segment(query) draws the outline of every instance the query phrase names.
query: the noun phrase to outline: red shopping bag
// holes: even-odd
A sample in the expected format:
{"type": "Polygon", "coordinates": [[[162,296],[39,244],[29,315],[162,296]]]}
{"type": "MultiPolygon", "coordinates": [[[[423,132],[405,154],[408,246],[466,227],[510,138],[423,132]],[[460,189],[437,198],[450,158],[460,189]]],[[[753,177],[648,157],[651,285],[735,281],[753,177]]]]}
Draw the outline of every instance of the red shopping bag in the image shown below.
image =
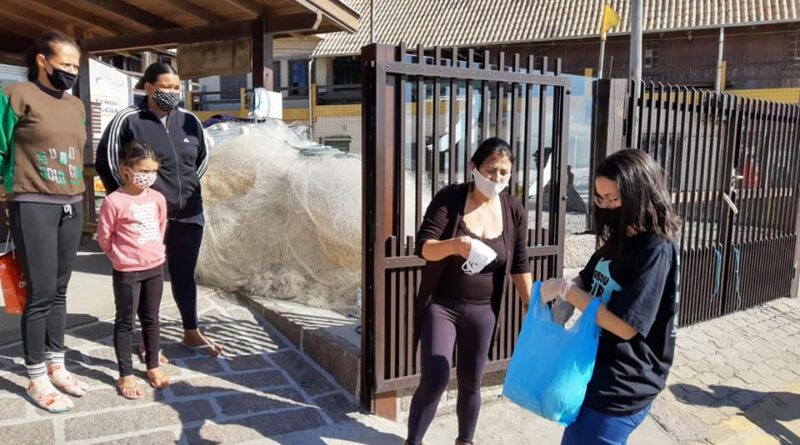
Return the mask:
{"type": "Polygon", "coordinates": [[[13,250],[0,255],[0,286],[2,290],[6,313],[11,314],[21,314],[25,305],[26,299],[26,281],[21,267],[13,250]]]}

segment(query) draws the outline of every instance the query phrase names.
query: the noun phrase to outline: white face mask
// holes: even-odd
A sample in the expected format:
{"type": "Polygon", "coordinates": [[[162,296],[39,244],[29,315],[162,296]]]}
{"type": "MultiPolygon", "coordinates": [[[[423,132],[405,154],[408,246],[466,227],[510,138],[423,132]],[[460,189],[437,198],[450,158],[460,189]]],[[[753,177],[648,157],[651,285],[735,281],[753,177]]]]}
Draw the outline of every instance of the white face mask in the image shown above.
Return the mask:
{"type": "Polygon", "coordinates": [[[468,275],[473,275],[480,272],[482,270],[489,264],[496,259],[497,254],[493,249],[478,239],[470,238],[471,246],[469,257],[462,266],[464,273],[468,275]]]}
{"type": "Polygon", "coordinates": [[[477,168],[472,170],[472,175],[475,185],[480,193],[490,199],[492,199],[497,196],[508,186],[508,180],[502,183],[497,183],[481,175],[477,168]]]}
{"type": "Polygon", "coordinates": [[[155,182],[157,178],[157,172],[141,173],[134,172],[132,175],[132,183],[138,188],[144,190],[151,187],[155,182]]]}

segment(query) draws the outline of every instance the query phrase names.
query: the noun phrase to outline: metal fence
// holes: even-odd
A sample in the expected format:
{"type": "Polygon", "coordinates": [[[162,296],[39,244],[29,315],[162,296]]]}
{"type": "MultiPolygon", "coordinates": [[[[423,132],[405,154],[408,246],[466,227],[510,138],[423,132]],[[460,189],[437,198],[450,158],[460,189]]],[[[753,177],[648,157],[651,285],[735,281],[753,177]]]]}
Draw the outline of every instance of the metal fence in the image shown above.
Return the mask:
{"type": "MultiPolygon", "coordinates": [[[[371,406],[375,395],[417,385],[419,368],[419,357],[413,354],[412,334],[414,303],[424,261],[413,253],[414,236],[430,198],[444,185],[466,180],[470,157],[480,141],[495,135],[509,140],[517,158],[509,189],[524,204],[530,215],[528,250],[536,280],[561,274],[563,262],[565,202],[557,197],[565,195],[569,81],[560,73],[560,60],[529,57],[523,61],[519,56],[460,49],[408,50],[401,46],[370,45],[362,50],[363,78],[363,200],[364,240],[362,332],[362,374],[361,398],[365,406],[371,406]],[[546,174],[542,155],[552,149],[551,171],[546,174]],[[561,193],[546,193],[544,177],[550,175],[550,188],[561,193]]],[[[501,330],[493,346],[487,372],[504,368],[510,358],[522,321],[522,309],[513,287],[509,284],[500,313],[501,330]]]]}
{"type": "Polygon", "coordinates": [[[679,86],[648,83],[642,84],[640,97],[633,97],[633,83],[629,87],[625,126],[625,144],[649,152],[668,172],[675,208],[682,218],[682,277],[680,323],[686,325],[709,319],[790,295],[794,273],[800,179],[800,106],[758,100],[679,86]]]}

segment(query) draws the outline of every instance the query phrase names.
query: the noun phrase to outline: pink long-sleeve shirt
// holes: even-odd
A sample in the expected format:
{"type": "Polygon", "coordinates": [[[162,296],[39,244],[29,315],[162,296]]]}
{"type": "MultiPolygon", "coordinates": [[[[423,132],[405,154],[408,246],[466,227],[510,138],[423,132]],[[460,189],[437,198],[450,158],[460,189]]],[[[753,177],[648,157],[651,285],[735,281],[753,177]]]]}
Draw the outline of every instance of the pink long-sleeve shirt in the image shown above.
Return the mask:
{"type": "Polygon", "coordinates": [[[163,195],[155,190],[149,189],[144,193],[135,196],[124,192],[121,188],[106,197],[101,208],[97,230],[97,239],[101,248],[110,260],[115,270],[122,272],[144,271],[165,263],[165,247],[163,242],[167,219],[166,201],[163,195]]]}

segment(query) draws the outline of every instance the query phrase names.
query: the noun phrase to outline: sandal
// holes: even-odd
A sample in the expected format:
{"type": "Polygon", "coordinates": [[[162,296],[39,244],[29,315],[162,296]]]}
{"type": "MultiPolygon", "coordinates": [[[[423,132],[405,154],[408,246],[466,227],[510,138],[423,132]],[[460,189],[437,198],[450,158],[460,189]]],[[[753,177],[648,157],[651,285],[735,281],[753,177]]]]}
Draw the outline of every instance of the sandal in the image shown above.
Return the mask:
{"type": "MultiPolygon", "coordinates": [[[[137,355],[141,363],[146,363],[146,351],[144,345],[140,343],[137,347],[137,355]]],[[[169,363],[168,358],[163,354],[163,350],[159,349],[158,353],[159,355],[159,364],[164,365],[169,363]]]]}
{"type": "Polygon", "coordinates": [[[50,413],[61,413],[69,411],[75,406],[70,398],[57,390],[48,380],[37,383],[31,382],[28,386],[26,392],[26,397],[39,408],[50,413]]]}
{"type": "Polygon", "coordinates": [[[139,384],[132,378],[130,379],[120,378],[117,382],[115,386],[119,395],[129,400],[135,400],[140,399],[144,396],[144,392],[141,389],[139,384]],[[138,395],[136,391],[140,391],[138,395]]]}
{"type": "Polygon", "coordinates": [[[146,374],[148,380],[151,387],[158,390],[163,389],[170,385],[171,381],[170,377],[157,368],[154,368],[147,371],[146,374]]]}
{"type": "Polygon", "coordinates": [[[53,386],[62,392],[75,397],[81,397],[85,395],[88,390],[88,384],[76,378],[73,374],[66,370],[63,364],[50,364],[48,367],[48,375],[53,386]]]}

